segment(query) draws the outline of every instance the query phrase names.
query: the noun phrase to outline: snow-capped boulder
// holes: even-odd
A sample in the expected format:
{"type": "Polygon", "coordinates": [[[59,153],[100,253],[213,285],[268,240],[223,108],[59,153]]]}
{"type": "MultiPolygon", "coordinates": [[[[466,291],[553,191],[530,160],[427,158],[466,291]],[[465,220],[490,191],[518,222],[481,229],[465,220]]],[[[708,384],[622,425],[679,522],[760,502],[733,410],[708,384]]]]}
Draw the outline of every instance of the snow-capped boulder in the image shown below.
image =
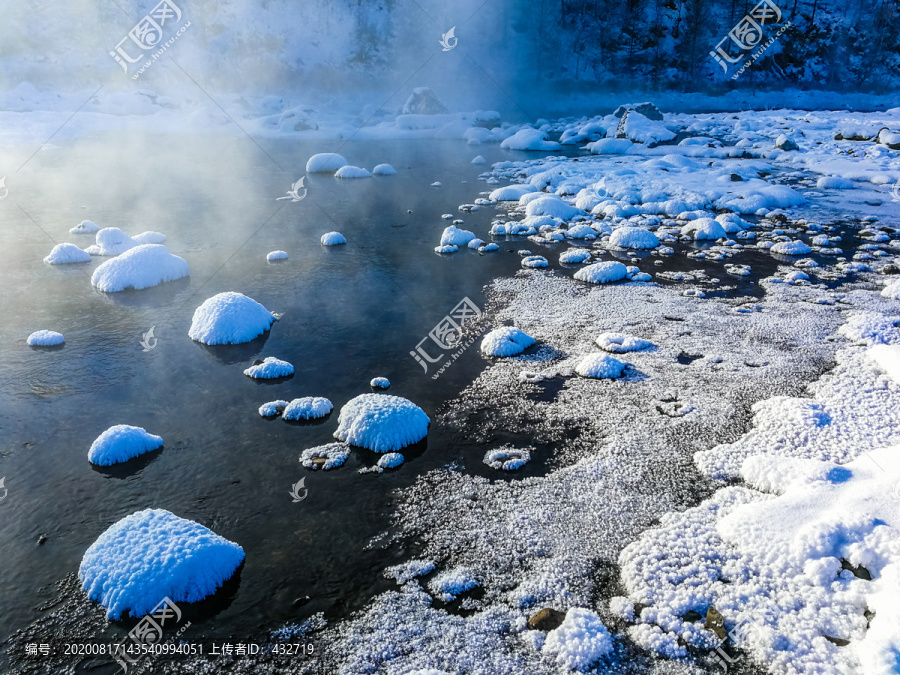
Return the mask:
{"type": "Polygon", "coordinates": [[[276,400],[262,404],[258,410],[260,416],[265,417],[274,417],[284,410],[284,408],[290,403],[285,400],[276,400]]]}
{"type": "Polygon", "coordinates": [[[481,155],[477,156],[471,160],[471,164],[479,165],[482,164],[486,164],[486,159],[481,155]]]}
{"type": "Polygon", "coordinates": [[[475,234],[470,231],[457,228],[455,225],[451,225],[443,230],[440,245],[443,246],[452,245],[457,247],[466,245],[475,238],[475,234]]]}
{"type": "Polygon", "coordinates": [[[273,379],[287,377],[294,374],[294,369],[293,365],[286,361],[281,360],[274,357],[267,357],[263,361],[248,368],[243,371],[246,376],[256,379],[273,379]]]}
{"type": "Polygon", "coordinates": [[[616,261],[605,261],[589,265],[579,270],[575,273],[574,278],[581,281],[585,281],[590,283],[601,284],[619,281],[626,278],[628,271],[625,265],[616,261]]]}
{"type": "Polygon", "coordinates": [[[526,206],[526,215],[531,217],[536,216],[549,216],[566,221],[570,221],[579,216],[584,217],[588,216],[585,212],[569,204],[555,195],[541,195],[541,196],[528,202],[526,206]]]}
{"type": "Polygon", "coordinates": [[[575,367],[575,371],[580,375],[584,377],[599,379],[614,379],[620,377],[624,371],[627,364],[612,357],[604,354],[591,353],[583,357],[575,367]]]}
{"type": "Polygon", "coordinates": [[[663,121],[664,117],[660,110],[652,102],[645,102],[634,104],[630,103],[621,105],[613,112],[613,116],[620,119],[628,110],[632,110],[654,121],[663,121]]]}
{"type": "Polygon", "coordinates": [[[623,353],[646,350],[653,348],[654,346],[652,342],[640,338],[620,333],[610,332],[600,334],[595,340],[595,344],[602,349],[608,352],[615,353],[623,353]]]}
{"type": "Polygon", "coordinates": [[[388,378],[382,377],[375,377],[370,382],[370,386],[375,389],[386,389],[390,387],[390,382],[388,378]]]}
{"type": "Polygon", "coordinates": [[[629,110],[624,113],[615,132],[615,139],[626,139],[633,142],[651,145],[674,139],[676,134],[670,130],[661,122],[652,120],[635,110],[629,110]]]}
{"type": "Polygon", "coordinates": [[[163,439],[159,436],[149,433],[141,427],[120,424],[112,426],[101,434],[92,444],[88,453],[88,458],[91,463],[100,466],[107,466],[126,461],[145,453],[163,447],[163,439]]]}
{"type": "Polygon", "coordinates": [[[119,619],[127,611],[133,619],[148,614],[166,597],[176,603],[199,601],[212,594],[232,576],[244,560],[245,554],[240,546],[221,537],[198,523],[180,518],[167,510],[147,509],[133,514],[112,525],[85,552],[79,570],[79,578],[89,598],[106,607],[108,618],[119,619]]]}
{"type": "Polygon", "coordinates": [[[580,608],[570,608],[567,612],[564,620],[559,627],[549,632],[541,648],[542,653],[552,659],[558,666],[575,671],[587,672],[602,658],[613,651],[614,647],[613,639],[598,615],[591,610],[580,608]]]}
{"type": "Polygon", "coordinates": [[[74,244],[68,243],[62,243],[54,246],[50,253],[42,261],[51,264],[66,264],[88,262],[91,260],[91,255],[74,244]]]}
{"type": "Polygon", "coordinates": [[[279,260],[284,260],[288,258],[288,253],[282,250],[277,250],[268,253],[266,257],[267,261],[271,262],[279,260]]]}
{"type": "Polygon", "coordinates": [[[389,468],[396,468],[403,464],[405,460],[404,456],[402,454],[394,452],[390,452],[380,456],[377,462],[377,466],[382,469],[389,468]]]}
{"type": "Polygon", "coordinates": [[[170,254],[165,246],[157,244],[142,244],[129,249],[120,255],[104,262],[94,270],[91,279],[91,284],[103,292],[118,292],[130,288],[137,290],[152,287],[164,282],[172,281],[189,276],[189,265],[183,258],[170,254]]]}
{"type": "Polygon", "coordinates": [[[98,255],[105,256],[114,256],[119,255],[132,248],[138,245],[137,241],[128,235],[122,230],[116,227],[107,227],[96,232],[96,244],[99,249],[98,255]]]}
{"type": "Polygon", "coordinates": [[[339,154],[335,153],[319,153],[310,157],[306,165],[306,173],[332,173],[349,164],[346,158],[339,154]]]}
{"type": "Polygon", "coordinates": [[[726,236],[725,230],[721,223],[711,218],[699,218],[688,223],[681,228],[681,235],[690,237],[696,240],[717,240],[726,236]]]}
{"type": "Polygon", "coordinates": [[[590,250],[578,248],[572,248],[560,254],[559,258],[559,262],[563,264],[577,264],[587,262],[591,257],[590,250]]]}
{"type": "Polygon", "coordinates": [[[502,327],[493,330],[486,334],[481,343],[480,351],[487,356],[500,357],[508,357],[518,355],[535,343],[535,339],[519,329],[512,327],[502,327]]]}
{"type": "Polygon", "coordinates": [[[240,293],[234,292],[224,292],[207,299],[195,310],[188,336],[194,340],[208,345],[235,344],[250,342],[264,333],[270,328],[275,319],[271,312],[258,302],[240,293]]]}
{"type": "Polygon", "coordinates": [[[775,145],[776,148],[784,151],[792,151],[799,150],[798,144],[791,138],[784,134],[780,134],[776,140],[775,145]]]}
{"type": "Polygon", "coordinates": [[[38,330],[29,335],[26,341],[29,346],[54,346],[62,344],[65,342],[64,336],[60,333],[48,330],[38,330]]]}
{"type": "Polygon", "coordinates": [[[397,172],[391,164],[383,163],[375,166],[372,171],[372,175],[388,176],[397,174],[397,172]]]}
{"type": "Polygon", "coordinates": [[[851,189],[855,186],[853,182],[844,178],[836,176],[822,176],[817,181],[816,185],[817,189],[851,189]]]}
{"type": "Polygon", "coordinates": [[[337,178],[350,179],[372,177],[372,174],[367,170],[363,168],[350,165],[346,165],[337,170],[334,176],[337,178]]]}
{"type": "Polygon", "coordinates": [[[504,446],[490,451],[488,451],[483,458],[483,462],[487,465],[497,470],[512,471],[517,470],[531,460],[531,448],[515,448],[511,446],[504,446]]]}
{"type": "Polygon", "coordinates": [[[317,447],[306,449],[301,453],[300,462],[306,468],[313,470],[330,470],[342,466],[349,456],[349,446],[342,443],[329,443],[317,447]]]}
{"type": "Polygon", "coordinates": [[[447,109],[430,87],[420,87],[414,89],[403,106],[402,115],[431,115],[448,113],[447,109]]]}
{"type": "Polygon", "coordinates": [[[779,242],[771,247],[770,251],[775,254],[793,256],[806,255],[812,252],[811,247],[799,240],[793,240],[795,241],[779,242]]]}
{"type": "Polygon", "coordinates": [[[348,401],[340,411],[337,430],[333,433],[336,438],[349,444],[366,448],[381,453],[399,450],[422,440],[427,436],[430,420],[423,410],[405,398],[383,394],[362,394],[348,401]]]}
{"type": "Polygon", "coordinates": [[[304,397],[294,399],[286,406],[282,414],[282,418],[286,420],[305,420],[322,418],[330,414],[333,409],[333,405],[329,399],[322,397],[304,397]]]}
{"type": "Polygon", "coordinates": [[[529,184],[515,184],[493,190],[488,197],[493,201],[517,201],[526,194],[538,192],[537,188],[529,184]]]}
{"type": "Polygon", "coordinates": [[[322,245],[327,246],[332,246],[346,244],[347,242],[346,238],[341,233],[334,231],[323,234],[320,240],[322,245]]]}
{"type": "Polygon", "coordinates": [[[69,232],[73,234],[87,234],[94,233],[102,229],[92,221],[88,220],[84,220],[78,225],[70,229],[69,232]]]}
{"type": "Polygon", "coordinates": [[[652,249],[659,245],[660,241],[654,233],[644,229],[636,227],[620,227],[612,232],[610,236],[609,243],[611,246],[628,249],[652,249]]]}
{"type": "Polygon", "coordinates": [[[552,151],[561,149],[560,143],[549,141],[546,132],[531,128],[524,128],[504,140],[501,144],[501,148],[509,150],[536,151],[552,151]]]}

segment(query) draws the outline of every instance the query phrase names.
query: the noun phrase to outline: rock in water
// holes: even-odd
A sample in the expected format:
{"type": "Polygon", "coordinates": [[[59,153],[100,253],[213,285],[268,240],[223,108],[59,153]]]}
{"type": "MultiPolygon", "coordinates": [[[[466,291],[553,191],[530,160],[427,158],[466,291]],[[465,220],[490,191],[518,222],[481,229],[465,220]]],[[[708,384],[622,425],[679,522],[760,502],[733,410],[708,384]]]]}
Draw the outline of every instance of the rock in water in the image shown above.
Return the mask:
{"type": "Polygon", "coordinates": [[[661,112],[655,105],[650,102],[644,102],[637,104],[627,104],[621,105],[615,110],[613,114],[616,118],[620,118],[629,110],[633,110],[655,121],[663,121],[664,118],[661,112]]]}
{"type": "Polygon", "coordinates": [[[782,134],[776,139],[775,148],[785,151],[792,151],[800,149],[796,142],[784,134],[782,134]]]}
{"type": "Polygon", "coordinates": [[[333,435],[338,439],[352,445],[366,448],[381,453],[396,451],[420,441],[427,436],[430,420],[423,410],[405,398],[381,394],[362,394],[346,403],[339,414],[338,429],[333,435]]]}
{"type": "Polygon", "coordinates": [[[421,87],[413,90],[412,94],[408,98],[403,108],[403,114],[423,114],[427,115],[448,113],[447,109],[441,102],[430,87],[421,87]]]}

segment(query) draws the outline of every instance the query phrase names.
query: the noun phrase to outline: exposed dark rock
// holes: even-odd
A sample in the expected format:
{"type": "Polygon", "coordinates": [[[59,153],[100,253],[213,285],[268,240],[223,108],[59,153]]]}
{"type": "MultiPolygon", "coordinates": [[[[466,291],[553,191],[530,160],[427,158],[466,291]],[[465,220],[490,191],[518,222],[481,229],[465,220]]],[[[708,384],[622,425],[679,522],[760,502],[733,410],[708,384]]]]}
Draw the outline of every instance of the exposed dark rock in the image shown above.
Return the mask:
{"type": "Polygon", "coordinates": [[[629,110],[633,110],[655,121],[663,121],[664,117],[658,108],[653,104],[649,102],[645,102],[637,104],[627,104],[621,105],[612,113],[615,117],[620,118],[629,110]]]}
{"type": "Polygon", "coordinates": [[[403,108],[403,114],[439,114],[448,113],[447,109],[441,102],[431,88],[427,87],[415,88],[407,100],[403,108]]]}
{"type": "Polygon", "coordinates": [[[530,617],[528,621],[528,628],[532,630],[549,631],[555,629],[561,625],[565,617],[564,613],[555,609],[549,608],[543,608],[530,617]]]}
{"type": "Polygon", "coordinates": [[[714,606],[710,606],[707,612],[704,627],[714,633],[722,640],[727,639],[727,631],[725,625],[725,619],[714,606]]]}

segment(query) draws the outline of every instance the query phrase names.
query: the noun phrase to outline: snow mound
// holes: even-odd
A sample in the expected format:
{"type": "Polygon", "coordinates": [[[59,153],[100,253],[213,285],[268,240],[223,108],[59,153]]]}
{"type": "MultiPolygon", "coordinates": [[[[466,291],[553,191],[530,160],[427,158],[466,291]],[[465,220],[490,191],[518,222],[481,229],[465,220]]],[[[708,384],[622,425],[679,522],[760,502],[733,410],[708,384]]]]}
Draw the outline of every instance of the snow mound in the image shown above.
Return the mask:
{"type": "Polygon", "coordinates": [[[624,264],[614,261],[605,261],[586,266],[575,273],[574,278],[578,280],[598,284],[610,283],[624,279],[627,275],[627,268],[624,264]]]}
{"type": "Polygon", "coordinates": [[[659,245],[660,241],[654,233],[637,227],[622,227],[613,231],[609,240],[609,244],[618,248],[637,249],[652,249],[659,245]]]}
{"type": "Polygon", "coordinates": [[[376,377],[371,380],[370,385],[373,388],[382,389],[386,389],[390,387],[390,382],[387,378],[383,377],[376,377]]]}
{"type": "Polygon", "coordinates": [[[483,156],[479,155],[471,160],[471,164],[485,164],[486,160],[483,156]]]}
{"type": "Polygon", "coordinates": [[[528,202],[526,208],[526,216],[549,216],[563,220],[568,221],[580,216],[586,216],[585,212],[567,203],[555,195],[543,195],[528,202]]]}
{"type": "Polygon", "coordinates": [[[531,458],[531,448],[515,448],[511,446],[503,446],[503,447],[488,451],[485,455],[483,461],[485,464],[497,470],[513,471],[518,469],[525,465],[531,458]]]}
{"type": "Polygon", "coordinates": [[[624,371],[627,364],[607,355],[594,353],[583,357],[575,367],[575,370],[580,376],[597,379],[614,379],[620,377],[624,371]]]}
{"type": "Polygon", "coordinates": [[[334,174],[336,178],[350,179],[372,177],[372,174],[367,170],[363,168],[350,165],[346,165],[337,170],[335,174],[334,174]]]}
{"type": "Polygon", "coordinates": [[[591,258],[591,254],[588,249],[572,248],[560,254],[559,258],[559,262],[563,264],[576,264],[585,262],[591,258]]]}
{"type": "Polygon", "coordinates": [[[403,464],[404,460],[404,456],[402,454],[394,452],[390,452],[381,456],[377,462],[377,466],[383,469],[388,468],[395,468],[403,464]]]}
{"type": "Polygon", "coordinates": [[[427,436],[430,420],[423,410],[405,398],[381,394],[362,394],[347,402],[340,411],[335,437],[347,443],[382,453],[397,450],[420,441],[427,436]]]}
{"type": "Polygon", "coordinates": [[[681,230],[681,235],[690,237],[696,240],[717,240],[726,236],[726,231],[721,223],[711,218],[698,218],[685,225],[681,230]]]}
{"type": "Polygon", "coordinates": [[[106,607],[108,618],[119,619],[126,610],[133,618],[147,615],[166,597],[176,603],[198,601],[212,594],[233,575],[245,558],[244,549],[195,522],[180,518],[166,510],[148,509],[130,515],[111,526],[85,552],[79,570],[79,577],[88,596],[106,607]]]}
{"type": "Polygon", "coordinates": [[[536,129],[526,128],[520,130],[513,135],[505,139],[501,144],[501,148],[509,150],[540,151],[551,151],[561,149],[561,145],[557,142],[549,141],[546,133],[536,129]]]}
{"type": "Polygon", "coordinates": [[[140,243],[119,228],[113,227],[107,227],[96,232],[96,244],[98,248],[98,255],[105,256],[114,256],[119,255],[140,243]]]}
{"type": "Polygon", "coordinates": [[[266,257],[267,261],[283,260],[288,258],[288,253],[282,250],[277,250],[268,253],[266,257]]]}
{"type": "Polygon", "coordinates": [[[372,171],[372,175],[379,175],[384,176],[395,175],[398,173],[391,164],[383,163],[375,166],[372,171]]]}
{"type": "Polygon", "coordinates": [[[166,240],[166,236],[161,233],[153,231],[147,231],[133,236],[132,239],[138,244],[163,244],[166,240]]]}
{"type": "Polygon", "coordinates": [[[64,264],[86,262],[91,260],[91,255],[74,244],[68,243],[62,243],[54,246],[50,253],[42,261],[51,264],[64,264]]]}
{"type": "Polygon", "coordinates": [[[460,594],[478,586],[479,582],[475,575],[467,568],[459,567],[454,569],[444,572],[436,576],[428,585],[430,591],[439,599],[445,602],[451,602],[460,594]]]}
{"type": "Polygon", "coordinates": [[[529,268],[543,268],[548,267],[549,263],[545,257],[537,255],[525,256],[521,261],[522,267],[529,268]]]}
{"type": "Polygon", "coordinates": [[[526,194],[538,192],[536,187],[529,184],[517,184],[495,189],[489,195],[490,200],[495,201],[517,201],[526,194]]]}
{"type": "Polygon", "coordinates": [[[244,370],[244,374],[252,378],[259,379],[271,379],[285,377],[295,374],[293,365],[288,362],[272,357],[267,357],[260,363],[254,365],[244,370]]]}
{"type": "Polygon", "coordinates": [[[881,296],[886,298],[895,300],[900,299],[900,281],[896,281],[887,285],[881,292],[881,296]]]}
{"type": "Polygon", "coordinates": [[[779,242],[770,248],[771,253],[793,256],[806,255],[812,252],[812,249],[806,244],[798,239],[793,241],[779,242]]]}
{"type": "Polygon", "coordinates": [[[502,327],[493,330],[486,334],[482,341],[480,349],[484,355],[498,357],[510,357],[521,353],[527,348],[535,344],[535,339],[517,328],[511,327],[502,327]]]}
{"type": "Polygon", "coordinates": [[[27,344],[31,346],[53,346],[65,343],[65,337],[60,333],[48,330],[40,330],[34,332],[27,337],[27,344]]]}
{"type": "Polygon", "coordinates": [[[265,403],[258,410],[261,417],[273,417],[278,415],[289,403],[287,400],[277,400],[265,403]]]}
{"type": "Polygon", "coordinates": [[[475,238],[475,234],[467,230],[459,229],[454,225],[449,225],[443,232],[440,243],[441,246],[462,246],[467,244],[475,238]]]}
{"type": "Polygon", "coordinates": [[[129,249],[117,257],[106,261],[94,270],[91,279],[91,284],[103,292],[119,292],[129,288],[137,290],[152,287],[164,282],[172,281],[189,276],[189,265],[183,258],[172,255],[165,246],[157,244],[142,244],[129,249]]]}
{"type": "Polygon", "coordinates": [[[191,339],[209,345],[246,343],[253,340],[269,330],[275,318],[263,305],[240,293],[234,292],[224,292],[207,299],[195,310],[189,332],[191,339]]]}
{"type": "Polygon", "coordinates": [[[310,157],[306,165],[306,169],[307,173],[318,173],[335,172],[350,163],[342,155],[334,153],[319,153],[310,157]]]}
{"type": "Polygon", "coordinates": [[[347,242],[346,238],[341,233],[334,231],[323,234],[320,240],[322,245],[326,246],[330,246],[346,244],[347,242]]]}
{"type": "Polygon", "coordinates": [[[127,425],[115,425],[103,432],[92,444],[88,453],[88,459],[93,464],[101,466],[107,466],[126,461],[145,453],[155,450],[163,446],[163,438],[149,433],[143,428],[127,425]]]}
{"type": "Polygon", "coordinates": [[[817,181],[816,185],[817,189],[852,189],[854,186],[853,182],[845,178],[833,176],[822,176],[817,181]]]}
{"type": "Polygon", "coordinates": [[[349,447],[341,443],[329,443],[327,444],[304,450],[301,455],[300,461],[305,468],[315,470],[319,469],[326,470],[330,470],[342,466],[349,456],[349,447]]]}
{"type": "Polygon", "coordinates": [[[646,350],[654,347],[653,343],[647,340],[620,333],[609,332],[599,335],[595,340],[595,344],[602,349],[608,352],[615,353],[623,353],[646,350]]]}
{"type": "Polygon", "coordinates": [[[541,650],[545,654],[553,658],[557,665],[576,671],[587,672],[600,659],[611,652],[614,646],[611,635],[597,614],[591,610],[580,608],[570,608],[567,612],[563,623],[557,628],[549,632],[541,650]]]}
{"type": "Polygon", "coordinates": [[[75,226],[69,230],[70,233],[77,234],[81,234],[94,233],[102,229],[92,221],[88,220],[83,220],[79,225],[75,226]]]}
{"type": "Polygon", "coordinates": [[[329,399],[321,397],[300,397],[292,400],[285,408],[282,414],[282,418],[286,420],[304,420],[321,418],[330,414],[333,409],[333,405],[329,399]]]}

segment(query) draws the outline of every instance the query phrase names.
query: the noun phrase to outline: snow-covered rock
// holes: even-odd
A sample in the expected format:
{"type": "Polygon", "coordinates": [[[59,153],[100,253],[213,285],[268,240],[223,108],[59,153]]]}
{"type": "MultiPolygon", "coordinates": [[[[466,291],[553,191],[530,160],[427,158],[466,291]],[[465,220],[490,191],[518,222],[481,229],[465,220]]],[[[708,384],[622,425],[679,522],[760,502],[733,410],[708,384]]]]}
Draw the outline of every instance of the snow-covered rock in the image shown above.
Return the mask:
{"type": "Polygon", "coordinates": [[[394,452],[390,452],[380,456],[377,462],[377,466],[382,469],[399,467],[405,460],[402,454],[394,452]]]}
{"type": "Polygon", "coordinates": [[[284,409],[290,402],[286,400],[276,400],[262,404],[258,410],[260,416],[265,417],[274,417],[284,410],[284,409]]]}
{"type": "Polygon", "coordinates": [[[535,339],[519,329],[512,327],[501,327],[491,331],[484,336],[479,350],[487,356],[500,357],[508,357],[518,355],[535,343],[535,339]]]}
{"type": "Polygon", "coordinates": [[[391,164],[383,163],[375,166],[372,171],[372,175],[388,176],[397,174],[397,172],[391,164]]]}
{"type": "Polygon", "coordinates": [[[341,443],[330,443],[304,450],[301,454],[300,461],[303,466],[309,469],[318,470],[316,469],[328,470],[341,467],[349,456],[349,447],[341,443]]]}
{"type": "Polygon", "coordinates": [[[486,159],[481,155],[477,155],[471,162],[471,164],[475,164],[477,165],[486,163],[486,159]]]}
{"type": "Polygon", "coordinates": [[[822,176],[817,181],[816,185],[817,189],[851,189],[854,187],[854,183],[848,179],[836,176],[822,176]]]}
{"type": "Polygon", "coordinates": [[[479,585],[479,581],[472,571],[467,568],[459,567],[439,574],[429,582],[428,587],[431,592],[439,599],[445,602],[450,602],[455,599],[458,595],[474,588],[479,585]]]}
{"type": "Polygon", "coordinates": [[[277,250],[268,253],[266,257],[267,261],[283,260],[288,258],[288,253],[282,250],[277,250]]]}
{"type": "Polygon", "coordinates": [[[68,243],[62,243],[54,246],[50,253],[43,259],[45,263],[54,264],[65,264],[87,262],[91,261],[91,255],[74,244],[68,243]]]}
{"type": "Polygon", "coordinates": [[[323,234],[320,240],[322,245],[327,246],[332,246],[346,244],[347,242],[346,238],[341,233],[334,231],[323,234]]]}
{"type": "Polygon", "coordinates": [[[455,225],[451,225],[444,229],[441,238],[440,245],[445,246],[450,245],[459,247],[467,244],[475,238],[475,234],[470,231],[457,228],[455,225]]]}
{"type": "Polygon", "coordinates": [[[336,153],[319,153],[310,157],[306,165],[306,169],[307,173],[332,173],[349,164],[345,157],[336,153]]]}
{"type": "Polygon", "coordinates": [[[580,216],[586,218],[586,213],[564,201],[555,195],[542,195],[528,202],[526,208],[526,215],[531,217],[538,216],[548,216],[568,221],[580,216]]]}
{"type": "Polygon", "coordinates": [[[520,198],[527,194],[538,192],[538,190],[535,186],[528,184],[515,184],[493,190],[488,197],[493,201],[519,201],[520,198]]]}
{"type": "Polygon", "coordinates": [[[88,459],[93,464],[101,466],[107,466],[126,461],[145,453],[163,447],[163,439],[159,436],[151,434],[141,427],[120,424],[112,426],[101,434],[92,444],[88,453],[88,459]]]}
{"type": "Polygon", "coordinates": [[[114,256],[119,255],[140,243],[119,228],[113,227],[107,227],[96,232],[96,244],[98,248],[98,255],[105,256],[114,256]]]}
{"type": "Polygon", "coordinates": [[[26,341],[29,346],[53,346],[63,344],[65,340],[64,336],[60,333],[48,330],[38,330],[29,335],[26,341]]]}
{"type": "Polygon", "coordinates": [[[405,398],[383,394],[370,393],[357,396],[346,403],[341,410],[338,419],[338,428],[333,435],[338,439],[352,445],[366,448],[381,453],[399,450],[422,440],[427,436],[430,420],[423,410],[405,398]]]}
{"type": "Polygon", "coordinates": [[[559,255],[559,262],[565,264],[576,264],[585,262],[591,258],[590,250],[578,248],[570,248],[559,255]]]}
{"type": "Polygon", "coordinates": [[[525,256],[521,261],[522,267],[535,269],[538,268],[544,268],[548,267],[549,263],[545,257],[538,255],[525,256]]]}
{"type": "Polygon", "coordinates": [[[447,113],[447,109],[430,87],[418,87],[413,90],[404,105],[402,111],[403,115],[434,115],[447,113]]]}
{"type": "Polygon", "coordinates": [[[229,344],[239,344],[251,341],[268,331],[275,319],[271,312],[258,302],[240,293],[234,292],[224,292],[207,299],[194,312],[189,333],[191,339],[208,345],[229,344]]]}
{"type": "Polygon", "coordinates": [[[681,235],[690,237],[696,240],[716,240],[726,237],[726,231],[721,223],[711,218],[699,218],[688,223],[681,228],[681,235]]]}
{"type": "Polygon", "coordinates": [[[294,374],[294,369],[293,365],[286,361],[281,360],[274,357],[267,357],[263,361],[248,368],[243,371],[245,375],[255,379],[272,379],[286,377],[294,374]]]}
{"type": "Polygon", "coordinates": [[[531,128],[524,128],[504,140],[501,144],[501,148],[512,150],[535,151],[552,151],[561,149],[560,143],[549,141],[546,132],[531,128]]]}
{"type": "Polygon", "coordinates": [[[575,273],[574,278],[581,281],[598,284],[603,284],[622,280],[626,278],[628,271],[625,265],[616,261],[602,261],[604,262],[594,263],[579,270],[575,273]]]}
{"type": "Polygon", "coordinates": [[[363,168],[350,165],[346,165],[337,170],[334,175],[337,178],[350,179],[372,177],[372,174],[367,170],[363,168]]]}
{"type": "Polygon", "coordinates": [[[793,256],[806,255],[812,252],[812,249],[806,244],[798,239],[793,241],[779,242],[772,246],[770,251],[775,254],[793,256]]]}
{"type": "Polygon", "coordinates": [[[165,246],[157,244],[142,244],[129,249],[120,255],[104,262],[94,270],[91,279],[91,284],[103,292],[118,292],[130,288],[137,290],[152,287],[164,282],[172,281],[189,276],[189,265],[184,259],[170,254],[165,246]]]}
{"type": "Polygon", "coordinates": [[[305,420],[322,418],[330,414],[333,409],[333,404],[329,399],[322,397],[300,397],[292,400],[285,408],[282,414],[282,418],[286,420],[305,420]]]}
{"type": "Polygon", "coordinates": [[[485,464],[497,470],[512,471],[520,468],[530,461],[531,457],[531,448],[515,448],[511,446],[505,446],[488,451],[482,460],[485,464]]]}
{"type": "Polygon", "coordinates": [[[638,351],[648,350],[654,347],[653,342],[621,333],[607,332],[599,335],[595,340],[595,344],[605,351],[613,353],[624,353],[638,351]]]}
{"type": "Polygon", "coordinates": [[[550,657],[559,666],[575,671],[586,672],[603,657],[612,652],[614,645],[611,635],[597,614],[591,610],[580,608],[571,608],[567,611],[563,624],[548,633],[541,649],[542,653],[550,657]]]}
{"type": "Polygon", "coordinates": [[[605,354],[592,353],[584,356],[575,367],[575,372],[584,377],[599,379],[614,379],[620,377],[626,368],[627,364],[605,354]]]}
{"type": "Polygon", "coordinates": [[[198,601],[212,594],[230,578],[244,560],[245,554],[240,546],[221,537],[198,523],[180,518],[166,510],[148,509],[133,514],[117,522],[104,532],[85,552],[79,570],[79,577],[88,597],[105,606],[108,618],[117,619],[128,611],[133,619],[148,614],[166,597],[177,603],[198,601]]]}
{"type": "Polygon", "coordinates": [[[652,249],[659,245],[660,241],[654,233],[644,229],[636,227],[622,227],[613,231],[609,240],[609,244],[614,247],[630,249],[652,249]]]}
{"type": "Polygon", "coordinates": [[[69,232],[73,234],[85,234],[94,233],[102,229],[92,221],[88,220],[84,220],[78,225],[71,228],[69,232]]]}
{"type": "Polygon", "coordinates": [[[370,385],[372,388],[379,389],[386,389],[390,387],[390,382],[388,378],[382,377],[376,377],[371,380],[370,385]]]}

